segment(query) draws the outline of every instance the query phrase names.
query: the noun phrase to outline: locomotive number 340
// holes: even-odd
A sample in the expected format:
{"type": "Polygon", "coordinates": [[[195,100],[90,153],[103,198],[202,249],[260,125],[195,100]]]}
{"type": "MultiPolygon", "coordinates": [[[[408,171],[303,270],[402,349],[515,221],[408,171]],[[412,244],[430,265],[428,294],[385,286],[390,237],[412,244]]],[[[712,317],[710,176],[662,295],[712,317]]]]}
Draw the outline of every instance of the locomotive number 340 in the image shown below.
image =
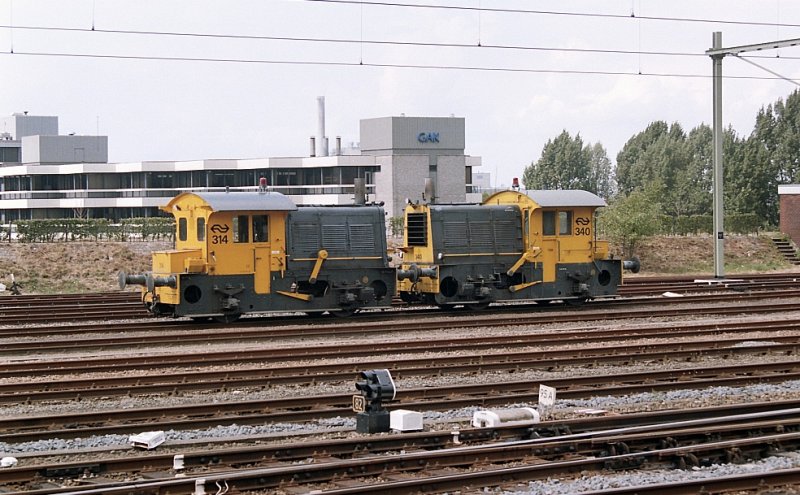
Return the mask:
{"type": "Polygon", "coordinates": [[[575,219],[575,223],[577,226],[575,229],[575,236],[587,236],[591,235],[591,226],[590,228],[591,221],[589,218],[583,217],[579,217],[575,219]]]}

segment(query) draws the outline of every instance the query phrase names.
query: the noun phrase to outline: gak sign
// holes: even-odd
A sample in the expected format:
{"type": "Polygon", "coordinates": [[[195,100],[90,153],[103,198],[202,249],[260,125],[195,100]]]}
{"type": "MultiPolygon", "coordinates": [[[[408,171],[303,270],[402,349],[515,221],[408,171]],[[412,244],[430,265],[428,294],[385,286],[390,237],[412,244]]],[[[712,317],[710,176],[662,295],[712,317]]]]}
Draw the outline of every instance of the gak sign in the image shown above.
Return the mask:
{"type": "Polygon", "coordinates": [[[421,132],[417,138],[418,142],[423,143],[439,143],[439,132],[421,132]]]}

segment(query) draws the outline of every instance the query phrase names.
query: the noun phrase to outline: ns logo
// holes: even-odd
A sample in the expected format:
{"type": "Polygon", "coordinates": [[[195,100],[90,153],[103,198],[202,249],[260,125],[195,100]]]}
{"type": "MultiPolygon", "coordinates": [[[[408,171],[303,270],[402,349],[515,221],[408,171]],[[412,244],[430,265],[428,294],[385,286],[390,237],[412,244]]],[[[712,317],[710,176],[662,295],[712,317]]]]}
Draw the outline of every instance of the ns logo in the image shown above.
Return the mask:
{"type": "Polygon", "coordinates": [[[423,132],[418,134],[417,138],[418,142],[423,143],[439,143],[439,132],[423,132]]]}

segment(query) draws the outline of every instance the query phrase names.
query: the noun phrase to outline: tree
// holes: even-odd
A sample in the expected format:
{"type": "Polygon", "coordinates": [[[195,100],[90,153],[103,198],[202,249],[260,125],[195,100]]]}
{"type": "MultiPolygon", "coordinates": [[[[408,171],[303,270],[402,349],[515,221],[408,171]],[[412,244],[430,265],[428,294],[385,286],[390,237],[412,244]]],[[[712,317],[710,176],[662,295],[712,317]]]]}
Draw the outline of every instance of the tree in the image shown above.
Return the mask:
{"type": "Polygon", "coordinates": [[[613,194],[615,188],[612,167],[605,150],[600,143],[593,145],[589,143],[585,145],[579,134],[573,137],[565,130],[554,139],[548,141],[543,148],[541,157],[524,170],[522,181],[526,189],[582,189],[597,193],[601,196],[607,198],[613,194]]]}
{"type": "Polygon", "coordinates": [[[778,225],[778,203],[775,167],[771,166],[770,154],[768,148],[756,137],[752,136],[745,141],[740,140],[736,150],[726,155],[724,187],[725,209],[726,214],[734,213],[743,214],[755,214],[769,225],[778,225]]]}
{"type": "MultiPolygon", "coordinates": [[[[650,124],[645,130],[631,138],[619,153],[617,159],[617,179],[620,193],[627,194],[650,187],[661,190],[661,202],[665,215],[676,216],[710,215],[712,208],[713,148],[711,128],[703,123],[686,134],[680,124],[676,123],[669,125],[662,121],[657,121],[650,124]]],[[[726,146],[736,145],[736,136],[732,129],[725,131],[726,146]]]]}
{"type": "Polygon", "coordinates": [[[617,156],[617,163],[616,176],[619,192],[626,195],[649,184],[653,180],[655,175],[651,169],[648,162],[642,155],[660,138],[669,133],[669,126],[663,121],[656,121],[649,124],[647,128],[629,139],[617,156]]]}
{"type": "MultiPolygon", "coordinates": [[[[690,131],[687,137],[686,144],[689,162],[687,166],[686,176],[690,181],[682,185],[681,195],[687,204],[686,209],[696,215],[704,215],[711,214],[713,199],[712,195],[713,167],[713,132],[710,126],[701,124],[690,131]]],[[[735,135],[731,129],[730,134],[735,140],[735,135]]]]}
{"type": "Polygon", "coordinates": [[[785,102],[779,99],[774,106],[774,118],[770,121],[769,110],[761,120],[757,119],[755,133],[757,133],[768,150],[772,151],[772,158],[777,168],[777,180],[781,183],[797,182],[800,178],[800,91],[795,90],[792,94],[787,97],[785,102]]]}
{"type": "Polygon", "coordinates": [[[600,142],[593,144],[586,144],[589,152],[591,190],[604,199],[608,200],[616,194],[616,182],[612,163],[608,156],[606,151],[600,142]]]}
{"type": "Polygon", "coordinates": [[[635,254],[636,246],[642,239],[657,234],[661,229],[662,206],[658,200],[660,193],[659,189],[652,187],[646,190],[635,191],[627,195],[620,194],[614,198],[608,207],[601,210],[599,217],[599,230],[612,241],[620,245],[623,249],[624,256],[631,257],[635,254]]]}

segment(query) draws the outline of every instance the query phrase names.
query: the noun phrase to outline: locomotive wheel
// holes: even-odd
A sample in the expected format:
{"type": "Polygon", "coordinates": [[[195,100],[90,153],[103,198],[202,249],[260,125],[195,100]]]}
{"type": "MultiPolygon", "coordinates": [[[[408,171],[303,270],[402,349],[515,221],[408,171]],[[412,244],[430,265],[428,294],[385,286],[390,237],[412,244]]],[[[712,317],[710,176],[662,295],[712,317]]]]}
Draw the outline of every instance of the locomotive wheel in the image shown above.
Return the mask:
{"type": "Polygon", "coordinates": [[[476,311],[480,311],[484,310],[489,307],[489,302],[482,302],[478,303],[474,303],[466,304],[466,307],[471,310],[476,311]]]}
{"type": "Polygon", "coordinates": [[[329,313],[335,316],[340,318],[344,318],[349,317],[356,313],[356,309],[354,308],[342,308],[338,310],[333,310],[329,311],[329,313]]]}
{"type": "Polygon", "coordinates": [[[229,313],[231,314],[226,314],[213,317],[214,321],[219,323],[226,324],[232,323],[236,321],[241,317],[241,313],[229,313]]]}
{"type": "Polygon", "coordinates": [[[447,304],[443,303],[441,304],[437,304],[437,306],[441,309],[445,311],[451,311],[456,306],[453,304],[447,304]]]}
{"type": "Polygon", "coordinates": [[[209,322],[211,319],[211,317],[205,316],[194,316],[190,317],[194,322],[201,323],[209,322]]]}
{"type": "Polygon", "coordinates": [[[577,297],[579,298],[567,299],[563,300],[569,305],[575,307],[579,307],[584,305],[584,303],[589,299],[585,297],[577,297]]]}

